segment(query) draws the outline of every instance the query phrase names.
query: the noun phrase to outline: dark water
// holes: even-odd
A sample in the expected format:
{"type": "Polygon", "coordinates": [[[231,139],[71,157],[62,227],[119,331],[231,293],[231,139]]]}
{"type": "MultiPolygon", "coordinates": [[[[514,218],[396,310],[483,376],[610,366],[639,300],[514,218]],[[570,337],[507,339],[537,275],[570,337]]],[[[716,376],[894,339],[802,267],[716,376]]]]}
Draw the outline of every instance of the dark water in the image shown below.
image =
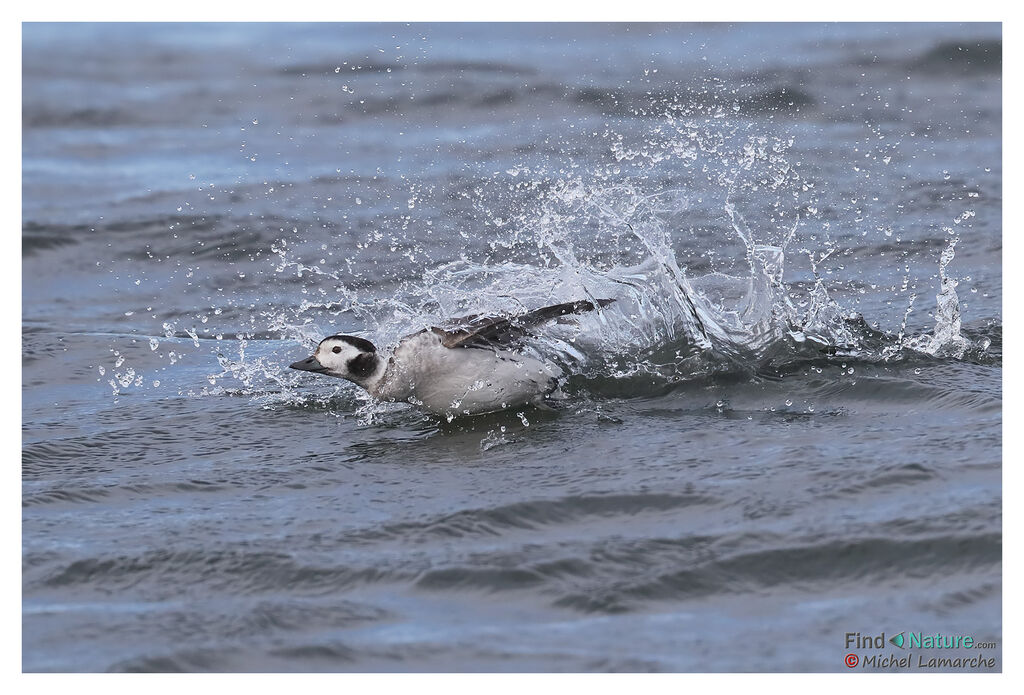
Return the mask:
{"type": "Polygon", "coordinates": [[[1001,670],[1001,28],[997,25],[801,25],[321,25],[25,25],[23,112],[23,665],[25,670],[783,670],[844,670],[845,632],[972,634],[1001,670]],[[589,295],[618,299],[601,315],[550,327],[529,346],[571,372],[555,412],[533,410],[444,422],[401,405],[371,404],[349,384],[285,370],[322,335],[358,332],[383,346],[443,316],[534,307],[589,295]]]}

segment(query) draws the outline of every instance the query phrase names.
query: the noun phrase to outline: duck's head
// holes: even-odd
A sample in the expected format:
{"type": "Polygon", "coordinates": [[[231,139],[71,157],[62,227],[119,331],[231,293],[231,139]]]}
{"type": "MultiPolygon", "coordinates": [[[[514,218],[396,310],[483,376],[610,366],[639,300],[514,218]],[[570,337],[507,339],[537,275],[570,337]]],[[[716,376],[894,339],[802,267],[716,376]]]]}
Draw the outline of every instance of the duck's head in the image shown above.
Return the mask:
{"type": "Polygon", "coordinates": [[[380,363],[380,358],[373,343],[363,338],[345,335],[334,335],[326,338],[321,341],[313,355],[306,359],[291,364],[290,368],[304,371],[308,371],[346,379],[365,387],[370,379],[376,374],[380,363]]]}

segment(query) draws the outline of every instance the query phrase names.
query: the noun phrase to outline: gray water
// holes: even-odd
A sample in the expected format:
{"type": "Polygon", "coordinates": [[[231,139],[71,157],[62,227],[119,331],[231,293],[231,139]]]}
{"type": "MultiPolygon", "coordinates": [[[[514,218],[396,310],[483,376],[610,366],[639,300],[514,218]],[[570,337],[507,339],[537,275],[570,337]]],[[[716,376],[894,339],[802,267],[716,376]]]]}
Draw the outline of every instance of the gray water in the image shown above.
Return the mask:
{"type": "Polygon", "coordinates": [[[996,665],[1001,671],[1001,28],[997,25],[25,25],[23,33],[23,668],[28,671],[326,670],[331,671],[846,671],[844,655],[901,651],[847,649],[845,632],[971,634],[996,665]],[[447,421],[399,404],[374,404],[349,383],[285,369],[327,334],[357,333],[385,347],[443,317],[527,309],[589,296],[617,299],[602,312],[545,328],[526,346],[570,374],[552,411],[532,409],[447,421]]]}

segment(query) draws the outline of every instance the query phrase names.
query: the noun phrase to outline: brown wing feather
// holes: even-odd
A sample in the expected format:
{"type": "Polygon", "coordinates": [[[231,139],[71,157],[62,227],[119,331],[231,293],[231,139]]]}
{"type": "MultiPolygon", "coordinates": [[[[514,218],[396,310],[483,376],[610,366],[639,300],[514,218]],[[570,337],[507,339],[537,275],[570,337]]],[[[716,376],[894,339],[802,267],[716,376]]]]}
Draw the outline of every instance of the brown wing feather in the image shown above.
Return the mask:
{"type": "Polygon", "coordinates": [[[527,334],[530,328],[550,320],[571,314],[585,313],[612,303],[614,299],[598,299],[595,303],[584,300],[564,303],[540,308],[523,314],[498,316],[473,315],[452,320],[445,323],[452,328],[436,327],[431,329],[441,337],[443,346],[451,348],[464,347],[476,347],[513,344],[517,339],[527,334]]]}

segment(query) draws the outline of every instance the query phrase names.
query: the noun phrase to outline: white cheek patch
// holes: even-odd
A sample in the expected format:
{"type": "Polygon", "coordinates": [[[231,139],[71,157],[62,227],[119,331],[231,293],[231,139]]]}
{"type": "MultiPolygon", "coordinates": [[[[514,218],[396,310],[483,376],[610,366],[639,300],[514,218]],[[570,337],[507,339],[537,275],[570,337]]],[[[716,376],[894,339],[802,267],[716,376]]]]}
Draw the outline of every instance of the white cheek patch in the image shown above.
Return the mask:
{"type": "Polygon", "coordinates": [[[347,373],[347,367],[348,361],[359,354],[357,350],[355,350],[349,346],[341,346],[341,352],[334,353],[334,346],[318,349],[317,358],[323,366],[327,367],[336,373],[347,373]]]}

